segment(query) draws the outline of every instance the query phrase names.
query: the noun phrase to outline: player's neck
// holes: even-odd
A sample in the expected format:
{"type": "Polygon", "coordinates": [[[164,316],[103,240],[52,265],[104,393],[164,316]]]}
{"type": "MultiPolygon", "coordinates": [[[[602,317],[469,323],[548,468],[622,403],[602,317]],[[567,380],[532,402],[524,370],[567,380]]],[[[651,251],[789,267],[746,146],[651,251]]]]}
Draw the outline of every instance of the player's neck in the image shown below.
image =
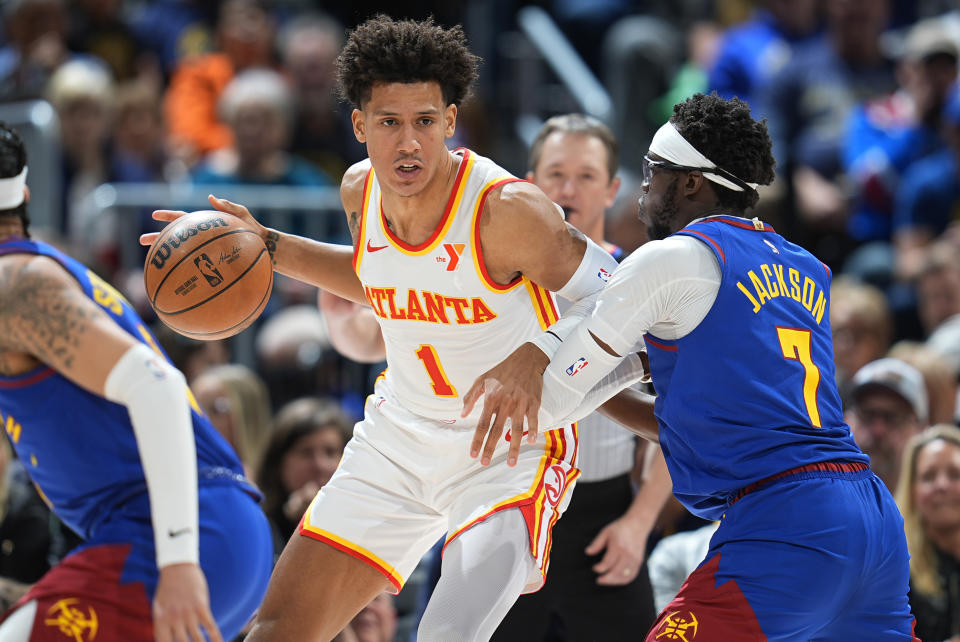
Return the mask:
{"type": "Polygon", "coordinates": [[[0,220],[0,241],[4,241],[13,238],[21,238],[26,237],[22,224],[19,220],[13,221],[5,221],[0,220]]]}
{"type": "Polygon", "coordinates": [[[430,237],[443,217],[459,168],[460,157],[447,153],[443,158],[441,166],[426,187],[415,195],[404,196],[384,190],[382,194],[384,215],[392,232],[407,243],[418,245],[430,237]]]}

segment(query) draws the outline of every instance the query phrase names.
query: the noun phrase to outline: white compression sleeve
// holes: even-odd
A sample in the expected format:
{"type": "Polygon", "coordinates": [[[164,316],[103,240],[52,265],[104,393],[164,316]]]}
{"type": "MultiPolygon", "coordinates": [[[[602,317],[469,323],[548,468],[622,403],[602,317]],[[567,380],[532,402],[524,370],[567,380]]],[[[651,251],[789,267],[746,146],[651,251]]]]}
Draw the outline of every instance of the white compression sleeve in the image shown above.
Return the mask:
{"type": "Polygon", "coordinates": [[[580,324],[564,342],[544,372],[541,408],[547,416],[538,416],[538,421],[544,425],[557,425],[551,417],[574,420],[576,411],[586,408],[586,397],[594,392],[605,393],[606,397],[598,395],[600,405],[619,390],[639,380],[643,373],[639,358],[632,352],[629,358],[609,354],[595,342],[584,324],[580,324]],[[619,381],[624,383],[618,388],[612,388],[619,381]],[[616,369],[625,363],[623,371],[616,369]]]}
{"type": "Polygon", "coordinates": [[[199,557],[196,447],[185,379],[179,371],[144,344],[138,344],[127,351],[117,362],[107,377],[105,388],[106,399],[127,406],[137,443],[147,485],[156,550],[157,567],[184,562],[198,563],[199,557]]]}
{"type": "Polygon", "coordinates": [[[567,398],[570,394],[567,388],[552,383],[548,385],[545,377],[541,406],[538,417],[538,425],[543,426],[557,426],[566,425],[582,419],[593,412],[618,392],[643,380],[645,372],[640,358],[634,351],[621,361],[614,370],[605,376],[590,389],[576,407],[565,416],[559,417],[555,414],[556,410],[567,405],[567,398]]]}
{"type": "Polygon", "coordinates": [[[557,294],[574,303],[563,316],[549,328],[548,332],[541,334],[532,341],[549,357],[553,357],[561,343],[592,310],[599,294],[617,267],[617,262],[607,251],[590,239],[586,238],[587,246],[580,264],[574,274],[557,294]]]}

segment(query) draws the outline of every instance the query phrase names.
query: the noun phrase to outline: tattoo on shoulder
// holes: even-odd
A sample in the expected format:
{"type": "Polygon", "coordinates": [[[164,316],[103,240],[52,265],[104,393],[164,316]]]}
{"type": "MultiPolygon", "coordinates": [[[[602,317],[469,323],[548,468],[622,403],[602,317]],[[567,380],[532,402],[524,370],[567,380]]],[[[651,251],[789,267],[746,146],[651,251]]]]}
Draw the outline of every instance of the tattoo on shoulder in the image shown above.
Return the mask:
{"type": "Polygon", "coordinates": [[[279,233],[273,230],[269,230],[265,242],[266,247],[270,256],[272,264],[276,266],[276,255],[279,238],[279,233]]]}
{"type": "Polygon", "coordinates": [[[48,364],[60,368],[72,368],[80,336],[86,331],[95,315],[95,310],[80,291],[65,289],[62,283],[20,263],[6,266],[0,266],[0,345],[10,350],[28,353],[48,364]]]}
{"type": "Polygon", "coordinates": [[[354,247],[358,243],[360,227],[359,216],[358,212],[354,211],[348,214],[348,225],[354,247]]]}

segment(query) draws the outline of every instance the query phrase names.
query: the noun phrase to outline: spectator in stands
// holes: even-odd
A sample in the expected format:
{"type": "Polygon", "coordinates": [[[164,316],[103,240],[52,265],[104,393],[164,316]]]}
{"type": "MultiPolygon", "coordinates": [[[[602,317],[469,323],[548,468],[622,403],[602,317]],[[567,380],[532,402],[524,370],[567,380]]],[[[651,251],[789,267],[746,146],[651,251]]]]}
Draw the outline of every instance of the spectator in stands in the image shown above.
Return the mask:
{"type": "Polygon", "coordinates": [[[191,385],[197,402],[217,430],[234,449],[244,466],[246,476],[254,480],[271,434],[272,422],[270,400],[266,385],[258,374],[246,366],[238,364],[225,364],[212,367],[198,376],[191,385]]]}
{"type": "Polygon", "coordinates": [[[189,167],[207,153],[230,146],[233,141],[231,130],[218,116],[218,102],[223,91],[236,74],[246,69],[269,68],[273,66],[274,25],[265,5],[258,0],[227,0],[221,5],[217,25],[217,50],[183,60],[174,70],[164,102],[165,119],[168,125],[171,147],[179,158],[189,167]]]}
{"type": "Polygon", "coordinates": [[[780,175],[786,180],[785,205],[788,211],[778,228],[833,267],[839,265],[851,248],[843,234],[849,209],[848,193],[842,188],[841,147],[850,111],[854,105],[870,98],[888,94],[895,88],[894,67],[880,47],[880,35],[887,24],[890,0],[838,0],[827,3],[827,28],[824,36],[795,51],[791,60],[771,81],[760,97],[759,111],[766,116],[780,175]]]}
{"type": "Polygon", "coordinates": [[[952,423],[960,420],[960,402],[957,376],[944,356],[922,343],[914,341],[904,340],[895,344],[888,353],[889,357],[904,361],[920,371],[923,376],[929,402],[929,424],[952,423]]]}
{"type": "Polygon", "coordinates": [[[92,55],[104,61],[111,70],[115,81],[126,82],[140,77],[157,85],[162,82],[161,72],[156,54],[149,50],[124,18],[124,2],[120,0],[77,0],[70,3],[68,41],[70,49],[76,52],[92,55]]]}
{"type": "Polygon", "coordinates": [[[294,531],[303,514],[320,489],[330,478],[338,465],[346,445],[352,435],[353,424],[335,400],[304,397],[290,402],[282,407],[276,414],[273,432],[267,446],[257,478],[258,484],[264,496],[262,506],[270,521],[274,532],[275,550],[277,556],[294,531]]]}
{"type": "Polygon", "coordinates": [[[353,618],[344,631],[334,638],[334,642],[394,642],[397,625],[397,613],[394,603],[394,596],[385,592],[378,595],[353,618]]]}
{"type": "Polygon", "coordinates": [[[297,17],[282,30],[279,40],[282,64],[290,79],[296,107],[296,114],[290,150],[314,163],[333,179],[339,181],[348,166],[365,158],[364,147],[356,139],[353,133],[349,110],[337,100],[334,61],[345,41],[343,26],[328,16],[318,13],[309,13],[297,17]]]}
{"type": "Polygon", "coordinates": [[[955,222],[955,211],[960,202],[960,164],[957,159],[960,152],[960,82],[951,89],[944,107],[942,132],[948,147],[915,163],[903,175],[894,205],[894,222],[895,268],[898,277],[905,282],[916,278],[925,261],[927,252],[936,239],[947,232],[955,222]]]}
{"type": "Polygon", "coordinates": [[[896,494],[898,505],[903,515],[910,558],[910,603],[916,619],[915,634],[923,640],[960,642],[960,429],[953,425],[939,423],[912,438],[903,452],[903,473],[896,494]]]}
{"type": "Polygon", "coordinates": [[[845,268],[883,286],[889,283],[893,277],[891,248],[893,203],[901,175],[914,162],[939,151],[945,147],[940,131],[944,104],[957,77],[957,47],[937,21],[929,20],[915,24],[909,31],[902,46],[897,64],[898,89],[890,94],[863,102],[854,109],[848,124],[843,153],[843,171],[853,186],[853,205],[846,229],[855,243],[867,245],[858,249],[845,268]]]}
{"type": "Polygon", "coordinates": [[[212,367],[230,362],[231,358],[231,350],[229,340],[203,341],[191,339],[177,333],[164,324],[157,322],[152,329],[161,346],[175,366],[184,374],[188,384],[192,384],[201,374],[212,367]]]}
{"type": "Polygon", "coordinates": [[[868,363],[884,356],[892,342],[893,322],[889,305],[882,291],[875,287],[858,281],[848,276],[840,275],[832,281],[831,290],[830,323],[834,341],[834,355],[837,382],[842,398],[846,398],[849,390],[850,380],[857,371],[868,363]]]}
{"type": "Polygon", "coordinates": [[[152,0],[151,2],[135,3],[124,3],[131,14],[129,21],[138,40],[158,58],[163,78],[170,78],[181,61],[208,53],[215,45],[215,30],[219,3],[199,0],[152,0]]]}
{"type": "Polygon", "coordinates": [[[960,249],[954,244],[945,240],[933,245],[927,252],[923,263],[915,282],[916,288],[918,313],[927,336],[927,345],[947,358],[955,373],[960,377],[960,249]]]}
{"type": "Polygon", "coordinates": [[[36,99],[42,97],[51,74],[64,62],[71,57],[66,41],[68,19],[65,0],[9,0],[0,7],[6,39],[0,51],[0,100],[36,99]]]}
{"type": "Polygon", "coordinates": [[[110,216],[91,218],[92,212],[84,208],[84,198],[95,188],[110,178],[108,146],[113,120],[115,89],[111,74],[106,66],[92,59],[75,59],[61,65],[51,77],[47,91],[47,98],[56,110],[60,121],[60,142],[62,150],[63,196],[59,231],[71,241],[90,248],[96,259],[115,268],[118,249],[114,222],[110,216]]]}
{"type": "Polygon", "coordinates": [[[819,26],[818,3],[814,0],[760,0],[754,3],[757,7],[748,21],[728,29],[723,36],[719,52],[709,73],[707,87],[724,98],[738,97],[751,105],[753,113],[763,115],[755,106],[758,89],[766,86],[774,75],[782,69],[790,60],[796,47],[806,45],[817,31],[819,26]]]}
{"type": "Polygon", "coordinates": [[[909,439],[928,425],[928,396],[921,373],[914,367],[900,360],[889,358],[882,358],[866,365],[857,372],[853,379],[852,398],[846,410],[846,419],[857,443],[870,458],[870,467],[884,482],[891,491],[895,489],[899,478],[901,461],[905,445],[909,439]]]}
{"type": "Polygon", "coordinates": [[[139,79],[120,84],[117,88],[115,100],[111,170],[113,180],[121,182],[141,182],[162,181],[165,177],[166,155],[164,149],[164,126],[160,101],[160,92],[152,82],[139,79]]]}
{"type": "Polygon", "coordinates": [[[287,152],[294,113],[293,96],[284,78],[277,72],[266,69],[251,69],[237,74],[225,88],[219,99],[219,111],[222,121],[230,131],[232,143],[228,146],[211,152],[192,174],[194,183],[231,184],[258,184],[315,186],[332,185],[331,180],[318,169],[302,159],[287,152]]]}

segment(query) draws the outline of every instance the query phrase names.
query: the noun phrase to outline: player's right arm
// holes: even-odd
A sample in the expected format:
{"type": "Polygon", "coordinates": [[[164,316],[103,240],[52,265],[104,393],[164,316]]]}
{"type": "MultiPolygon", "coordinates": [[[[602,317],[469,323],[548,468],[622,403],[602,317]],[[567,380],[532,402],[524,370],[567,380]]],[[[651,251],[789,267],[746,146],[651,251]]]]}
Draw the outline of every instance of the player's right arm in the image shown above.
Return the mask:
{"type": "Polygon", "coordinates": [[[196,464],[195,445],[185,379],[165,360],[121,329],[102,308],[84,294],[78,282],[52,258],[16,253],[0,259],[0,354],[29,356],[49,366],[89,392],[127,406],[147,481],[160,577],[154,604],[154,626],[157,640],[189,639],[203,640],[201,629],[205,629],[211,640],[222,640],[210,610],[206,581],[199,567],[196,464]]]}

